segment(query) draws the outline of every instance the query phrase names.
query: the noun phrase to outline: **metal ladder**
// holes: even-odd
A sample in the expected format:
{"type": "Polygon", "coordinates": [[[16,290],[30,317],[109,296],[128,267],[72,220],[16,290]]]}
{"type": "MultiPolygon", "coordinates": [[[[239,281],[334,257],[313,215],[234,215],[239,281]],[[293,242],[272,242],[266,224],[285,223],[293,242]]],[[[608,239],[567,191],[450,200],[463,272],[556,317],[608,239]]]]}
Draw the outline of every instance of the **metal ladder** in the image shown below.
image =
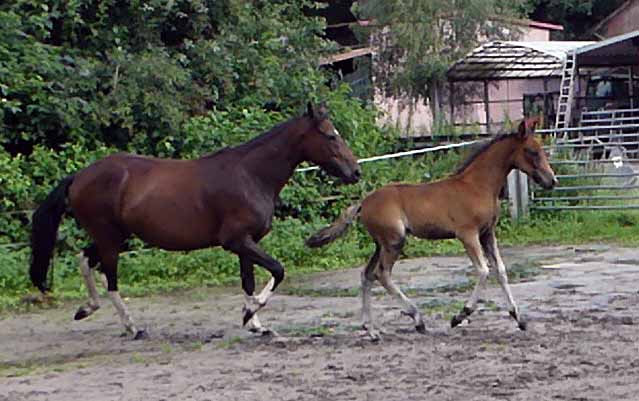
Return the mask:
{"type": "Polygon", "coordinates": [[[576,63],[575,60],[575,51],[571,51],[566,54],[566,58],[563,67],[557,111],[555,128],[558,129],[563,128],[567,128],[570,124],[572,104],[574,91],[576,63]]]}

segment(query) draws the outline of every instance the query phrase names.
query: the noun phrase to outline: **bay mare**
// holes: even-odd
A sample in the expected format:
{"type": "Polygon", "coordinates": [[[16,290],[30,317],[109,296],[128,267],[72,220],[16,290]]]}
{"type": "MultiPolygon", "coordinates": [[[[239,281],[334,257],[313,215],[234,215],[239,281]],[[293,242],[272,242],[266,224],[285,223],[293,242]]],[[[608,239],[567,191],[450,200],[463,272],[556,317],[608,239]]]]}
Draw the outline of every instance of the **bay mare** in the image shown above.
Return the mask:
{"type": "Polygon", "coordinates": [[[98,267],[107,288],[109,296],[125,328],[137,338],[145,338],[146,332],[137,328],[118,292],[117,274],[119,253],[127,239],[134,235],[151,245],[168,250],[191,250],[219,246],[239,256],[241,280],[246,299],[243,311],[243,323],[253,331],[268,332],[261,324],[256,312],[263,307],[284,276],[283,266],[259,247],[258,243],[271,229],[275,203],[279,193],[301,162],[308,161],[317,164],[324,170],[348,183],[355,183],[360,178],[360,169],[354,156],[329,119],[327,110],[323,105],[316,109],[309,102],[308,112],[302,116],[292,119],[241,145],[224,149],[196,160],[177,160],[152,158],[123,153],[114,154],[97,161],[63,180],[48,196],[33,215],[31,239],[32,253],[30,276],[33,283],[44,293],[48,290],[46,280],[60,222],[65,213],[70,213],[94,242],[80,253],[80,270],[89,292],[89,302],[78,309],[74,319],[83,319],[95,312],[100,305],[92,268],[98,267]],[[261,292],[255,296],[254,263],[270,271],[271,279],[261,292]]]}
{"type": "Polygon", "coordinates": [[[391,278],[392,268],[399,256],[407,235],[433,240],[456,238],[461,241],[478,274],[478,281],[469,299],[460,313],[453,317],[451,324],[454,328],[476,310],[479,293],[484,288],[489,272],[489,265],[497,270],[499,282],[507,298],[511,315],[518,323],[520,329],[525,330],[526,324],[519,312],[508,283],[505,266],[498,250],[495,231],[500,209],[499,194],[511,170],[516,169],[523,171],[542,187],[549,189],[556,185],[557,181],[540,142],[534,137],[533,132],[538,119],[526,119],[520,124],[516,133],[499,135],[472,154],[458,171],[448,178],[430,183],[412,185],[406,184],[389,184],[371,193],[366,198],[345,210],[338,220],[310,237],[307,241],[309,247],[320,247],[333,241],[344,233],[348,225],[358,217],[375,242],[376,248],[361,276],[362,292],[362,315],[363,325],[373,339],[379,339],[379,332],[374,327],[370,309],[372,286],[376,280],[406,308],[403,313],[413,318],[417,332],[425,332],[425,326],[421,314],[415,304],[407,298],[391,278]]]}

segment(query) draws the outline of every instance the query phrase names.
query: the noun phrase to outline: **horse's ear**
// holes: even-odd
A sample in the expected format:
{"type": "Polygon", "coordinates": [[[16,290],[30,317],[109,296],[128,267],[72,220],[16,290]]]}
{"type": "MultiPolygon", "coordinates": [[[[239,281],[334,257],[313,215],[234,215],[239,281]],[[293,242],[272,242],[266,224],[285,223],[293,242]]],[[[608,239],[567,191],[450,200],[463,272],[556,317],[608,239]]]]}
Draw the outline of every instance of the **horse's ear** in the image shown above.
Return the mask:
{"type": "Polygon", "coordinates": [[[314,108],[311,102],[309,101],[307,104],[307,115],[312,118],[315,118],[315,113],[314,108]]]}
{"type": "Polygon", "coordinates": [[[322,101],[319,106],[316,112],[316,117],[320,120],[327,118],[329,113],[328,106],[327,108],[326,102],[322,101]]]}

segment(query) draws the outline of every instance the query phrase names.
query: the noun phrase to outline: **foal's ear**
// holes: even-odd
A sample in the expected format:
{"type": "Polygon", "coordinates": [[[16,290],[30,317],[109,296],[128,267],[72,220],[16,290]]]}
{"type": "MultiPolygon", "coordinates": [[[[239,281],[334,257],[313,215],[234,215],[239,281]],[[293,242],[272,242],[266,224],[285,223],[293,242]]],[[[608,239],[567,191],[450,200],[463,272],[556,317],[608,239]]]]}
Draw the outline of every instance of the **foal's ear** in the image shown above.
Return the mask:
{"type": "Polygon", "coordinates": [[[520,139],[524,139],[533,134],[536,126],[538,122],[538,118],[524,118],[519,125],[517,134],[520,139]]]}

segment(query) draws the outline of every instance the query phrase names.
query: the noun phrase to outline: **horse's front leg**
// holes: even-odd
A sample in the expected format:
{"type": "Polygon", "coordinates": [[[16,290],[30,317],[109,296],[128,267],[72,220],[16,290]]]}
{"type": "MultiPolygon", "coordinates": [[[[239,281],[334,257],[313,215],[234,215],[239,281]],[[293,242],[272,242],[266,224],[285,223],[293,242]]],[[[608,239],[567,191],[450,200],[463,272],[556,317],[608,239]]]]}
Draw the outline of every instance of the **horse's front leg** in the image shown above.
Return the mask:
{"type": "MultiPolygon", "coordinates": [[[[252,320],[255,314],[266,305],[273,292],[284,278],[284,270],[281,264],[261,249],[251,238],[248,237],[238,241],[232,241],[224,245],[224,248],[237,254],[240,258],[243,286],[246,294],[246,300],[244,308],[243,321],[243,326],[252,320]],[[254,289],[253,264],[257,264],[263,267],[271,273],[272,277],[264,288],[257,296],[253,294],[254,289]]],[[[261,326],[258,319],[252,321],[252,325],[258,324],[260,328],[259,331],[263,333],[268,331],[261,326]]]]}
{"type": "Polygon", "coordinates": [[[518,327],[522,330],[526,330],[527,326],[526,321],[523,320],[510,289],[506,272],[505,264],[502,259],[498,248],[494,229],[491,229],[481,237],[481,242],[485,253],[492,266],[494,266],[497,270],[497,278],[507,299],[509,306],[509,315],[518,322],[518,327]]]}
{"type": "MultiPolygon", "coordinates": [[[[272,288],[274,279],[272,277],[259,295],[254,296],[255,287],[254,270],[254,266],[250,259],[244,257],[240,257],[240,270],[242,285],[242,287],[245,293],[245,304],[243,309],[245,313],[249,310],[254,309],[259,309],[261,305],[265,304],[272,288]]],[[[272,331],[263,327],[260,321],[256,310],[246,324],[251,332],[263,334],[263,335],[272,333],[272,331]]]]}

